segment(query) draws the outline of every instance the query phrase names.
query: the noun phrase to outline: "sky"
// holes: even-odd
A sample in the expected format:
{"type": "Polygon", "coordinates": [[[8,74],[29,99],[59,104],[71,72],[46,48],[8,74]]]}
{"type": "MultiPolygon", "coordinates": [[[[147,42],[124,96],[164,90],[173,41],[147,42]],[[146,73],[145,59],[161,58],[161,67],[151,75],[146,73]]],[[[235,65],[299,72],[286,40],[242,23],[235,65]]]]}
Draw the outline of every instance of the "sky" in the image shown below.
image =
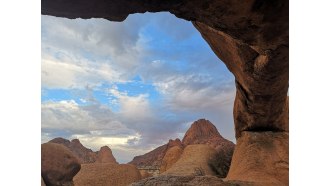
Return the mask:
{"type": "Polygon", "coordinates": [[[41,15],[41,142],[44,143],[56,137],[62,137],[68,139],[78,138],[84,146],[95,151],[105,144],[109,146],[118,162],[126,163],[132,160],[134,156],[140,155],[168,142],[169,139],[182,138],[186,131],[194,121],[203,118],[210,120],[217,128],[222,136],[234,142],[233,105],[235,94],[234,77],[222,62],[218,59],[209,46],[190,22],[180,19],[169,13],[147,13],[130,15],[124,22],[113,22],[103,19],[70,19],[41,15]]]}

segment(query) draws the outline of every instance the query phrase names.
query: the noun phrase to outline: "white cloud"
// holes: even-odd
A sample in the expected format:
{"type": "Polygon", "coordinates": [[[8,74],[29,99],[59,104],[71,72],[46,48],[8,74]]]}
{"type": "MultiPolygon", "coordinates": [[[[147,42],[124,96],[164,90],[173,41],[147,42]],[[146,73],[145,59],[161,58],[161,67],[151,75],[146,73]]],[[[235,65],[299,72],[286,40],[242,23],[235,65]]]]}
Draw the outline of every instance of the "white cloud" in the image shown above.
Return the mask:
{"type": "Polygon", "coordinates": [[[110,109],[102,105],[94,105],[82,106],[78,105],[75,101],[71,100],[65,100],[57,102],[49,101],[41,104],[41,113],[42,129],[47,130],[58,130],[69,131],[71,135],[88,134],[94,133],[94,135],[99,134],[99,136],[111,135],[114,136],[123,136],[135,133],[135,132],[129,129],[123,124],[117,118],[110,109]]]}
{"type": "Polygon", "coordinates": [[[148,98],[148,94],[141,94],[134,96],[128,96],[126,92],[121,92],[119,91],[117,86],[113,85],[115,86],[110,87],[107,92],[115,97],[116,99],[117,104],[120,105],[120,110],[119,114],[123,117],[136,122],[140,121],[144,121],[153,117],[148,98]]]}
{"type": "Polygon", "coordinates": [[[66,89],[79,88],[81,89],[87,87],[85,86],[90,86],[94,87],[99,85],[103,83],[125,82],[125,78],[108,63],[96,63],[89,61],[85,59],[77,59],[73,57],[69,59],[57,59],[53,57],[48,56],[42,58],[41,69],[42,69],[41,78],[42,82],[42,86],[46,88],[53,88],[66,89]]]}
{"type": "Polygon", "coordinates": [[[42,141],[45,142],[59,136],[71,139],[77,137],[88,147],[97,150],[100,146],[109,145],[117,159],[122,162],[131,160],[134,156],[142,154],[153,148],[165,143],[170,138],[182,137],[184,133],[192,122],[187,122],[203,118],[211,119],[218,128],[231,134],[225,136],[233,136],[232,111],[232,104],[235,93],[233,77],[226,75],[224,65],[219,67],[219,60],[206,49],[188,42],[187,49],[176,51],[173,50],[185,47],[177,42],[183,42],[196,33],[192,28],[190,23],[183,24],[175,18],[163,15],[157,16],[151,18],[132,16],[122,23],[116,23],[100,19],[83,20],[79,19],[72,20],[47,16],[42,16],[42,88],[53,89],[65,89],[69,91],[76,89],[87,92],[88,96],[79,99],[83,104],[82,106],[71,100],[43,102],[41,107],[42,117],[42,141]],[[154,85],[163,98],[157,103],[152,103],[148,94],[142,93],[134,96],[113,86],[104,92],[109,98],[109,103],[100,103],[93,95],[93,91],[103,84],[109,85],[128,82],[138,75],[147,84],[154,85]],[[172,43],[167,43],[161,47],[150,46],[152,41],[162,46],[162,40],[157,38],[150,39],[148,33],[144,30],[150,23],[157,27],[154,32],[171,35],[172,43]],[[118,106],[118,111],[114,112],[104,104],[118,106]],[[175,29],[179,25],[180,29],[175,29]]]}

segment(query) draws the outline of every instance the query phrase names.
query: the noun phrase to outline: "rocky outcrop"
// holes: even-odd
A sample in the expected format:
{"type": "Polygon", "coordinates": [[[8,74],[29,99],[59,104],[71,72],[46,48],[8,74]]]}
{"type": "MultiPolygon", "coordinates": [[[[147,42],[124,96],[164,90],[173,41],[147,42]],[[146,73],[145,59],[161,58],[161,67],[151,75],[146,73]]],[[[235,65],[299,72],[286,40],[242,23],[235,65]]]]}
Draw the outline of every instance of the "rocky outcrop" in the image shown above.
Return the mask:
{"type": "Polygon", "coordinates": [[[187,131],[182,141],[183,145],[185,146],[193,144],[205,144],[213,148],[217,151],[217,154],[210,159],[210,165],[215,172],[216,172],[218,176],[222,177],[226,177],[231,163],[231,159],[234,151],[235,146],[234,143],[222,137],[215,126],[208,120],[204,119],[200,119],[195,121],[187,131]]]}
{"type": "Polygon", "coordinates": [[[114,163],[118,164],[118,163],[114,157],[111,150],[108,146],[104,146],[99,149],[101,150],[97,152],[96,164],[97,163],[114,163]]]}
{"type": "Polygon", "coordinates": [[[180,159],[181,155],[183,152],[183,148],[178,146],[173,146],[175,147],[172,147],[168,150],[167,151],[164,157],[163,157],[160,169],[160,173],[162,173],[169,169],[170,168],[180,159]]]}
{"type": "Polygon", "coordinates": [[[65,146],[73,152],[81,162],[82,163],[91,163],[95,162],[97,158],[97,154],[90,149],[89,149],[85,147],[80,143],[79,139],[74,139],[70,141],[66,139],[62,138],[54,138],[54,139],[49,141],[49,142],[54,143],[61,144],[65,146]]]}
{"type": "Polygon", "coordinates": [[[289,148],[288,137],[289,137],[288,133],[278,132],[243,132],[242,135],[237,142],[237,147],[234,153],[230,170],[226,179],[229,180],[236,180],[256,182],[262,185],[288,185],[289,183],[288,177],[289,169],[289,161],[288,156],[289,148]]]}
{"type": "Polygon", "coordinates": [[[68,186],[72,185],[72,180],[75,175],[80,171],[81,166],[78,160],[74,154],[66,147],[60,144],[52,143],[45,143],[41,145],[41,174],[43,179],[47,186],[68,186]]]}
{"type": "Polygon", "coordinates": [[[279,45],[272,49],[269,48],[264,50],[259,47],[250,45],[221,31],[215,29],[202,23],[195,22],[194,25],[201,33],[203,37],[209,44],[217,56],[225,63],[228,68],[235,76],[236,88],[236,96],[234,104],[234,118],[236,138],[240,137],[242,131],[274,131],[279,132],[284,131],[288,131],[288,124],[282,119],[284,114],[288,87],[288,44],[279,45]]]}
{"type": "Polygon", "coordinates": [[[113,155],[111,150],[108,146],[104,146],[100,148],[100,150],[95,152],[85,147],[80,143],[79,139],[74,139],[70,141],[66,139],[58,137],[51,140],[48,142],[54,143],[61,144],[65,146],[71,151],[72,151],[74,155],[78,158],[81,163],[95,163],[93,162],[102,163],[117,163],[117,162],[113,155]]]}
{"type": "Polygon", "coordinates": [[[170,175],[185,176],[193,175],[197,176],[210,175],[216,175],[216,174],[212,169],[209,164],[209,160],[216,155],[216,150],[211,147],[207,145],[197,144],[199,145],[188,145],[184,150],[178,161],[169,169],[163,173],[162,174],[170,175]]]}
{"type": "Polygon", "coordinates": [[[150,174],[147,170],[139,170],[141,175],[141,179],[148,178],[146,177],[151,177],[154,175],[150,174]]]}
{"type": "Polygon", "coordinates": [[[226,176],[229,169],[230,164],[235,145],[230,141],[222,137],[215,126],[209,121],[205,119],[200,119],[195,121],[187,131],[181,143],[179,139],[174,140],[170,140],[167,144],[159,147],[152,151],[147,153],[144,155],[135,157],[130,163],[136,165],[140,168],[151,166],[160,168],[159,172],[162,173],[166,171],[174,165],[180,158],[184,148],[190,145],[201,144],[205,144],[217,151],[216,155],[212,157],[210,161],[213,160],[210,164],[212,171],[217,173],[219,176],[224,177],[226,176]]]}
{"type": "MultiPolygon", "coordinates": [[[[130,186],[156,186],[154,185],[163,186],[174,186],[172,185],[179,186],[256,186],[255,184],[250,182],[232,181],[225,181],[215,176],[182,176],[164,175],[160,175],[160,176],[148,178],[131,184],[130,186]]],[[[257,185],[260,186],[262,185],[257,185]]]]}
{"type": "Polygon", "coordinates": [[[134,157],[132,161],[128,163],[131,164],[135,165],[138,167],[142,167],[151,166],[160,168],[162,160],[166,153],[169,148],[176,146],[182,147],[182,144],[179,138],[174,140],[169,140],[169,142],[143,155],[134,157]]]}
{"type": "Polygon", "coordinates": [[[206,144],[212,147],[218,151],[219,151],[225,148],[225,150],[233,149],[235,145],[234,144],[234,143],[222,137],[215,126],[208,120],[204,119],[200,119],[196,121],[195,121],[187,131],[184,136],[182,143],[185,146],[195,144],[206,144]]]}
{"type": "MultiPolygon", "coordinates": [[[[248,140],[244,132],[257,133],[262,136],[269,131],[283,136],[288,135],[289,130],[287,117],[287,94],[289,83],[289,1],[285,0],[270,1],[258,0],[248,0],[243,2],[239,0],[210,0],[206,1],[194,0],[187,1],[179,0],[164,1],[160,0],[124,0],[120,1],[114,0],[105,1],[101,0],[92,1],[88,0],[41,0],[41,14],[74,18],[103,18],[114,21],[123,21],[129,14],[138,13],[168,11],[180,18],[193,22],[197,29],[208,43],[217,56],[223,61],[235,77],[236,89],[236,96],[234,106],[234,122],[237,141],[241,143],[235,150],[235,157],[246,151],[249,144],[243,140],[248,140]]],[[[243,162],[248,162],[252,159],[264,158],[263,150],[268,151],[264,149],[241,157],[243,162]]],[[[260,167],[259,173],[277,171],[278,167],[260,167]]],[[[238,175],[232,178],[239,179],[243,178],[244,174],[238,175]]],[[[237,165],[229,171],[241,170],[237,165]]],[[[288,179],[287,171],[280,173],[288,179]]],[[[267,148],[261,144],[260,148],[267,148]]],[[[277,179],[276,174],[272,179],[277,179]]],[[[289,138],[283,138],[283,142],[289,138]]]]}
{"type": "Polygon", "coordinates": [[[139,171],[134,165],[124,164],[102,163],[94,163],[92,164],[82,164],[81,170],[79,172],[74,178],[74,185],[81,186],[118,186],[125,186],[141,179],[141,176],[139,171]]]}

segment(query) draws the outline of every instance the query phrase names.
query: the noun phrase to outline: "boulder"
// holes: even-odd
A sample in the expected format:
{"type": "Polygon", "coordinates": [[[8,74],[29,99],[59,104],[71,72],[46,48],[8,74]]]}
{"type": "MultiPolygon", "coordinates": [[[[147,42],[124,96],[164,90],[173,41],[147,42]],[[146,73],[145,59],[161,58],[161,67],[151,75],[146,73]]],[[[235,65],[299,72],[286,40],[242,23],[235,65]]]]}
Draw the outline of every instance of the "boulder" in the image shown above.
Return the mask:
{"type": "Polygon", "coordinates": [[[164,172],[170,168],[171,168],[173,164],[174,164],[179,160],[182,153],[183,153],[183,149],[182,148],[178,146],[173,146],[175,147],[170,148],[166,153],[163,159],[162,158],[162,163],[160,169],[160,173],[164,172]]]}
{"type": "Polygon", "coordinates": [[[92,150],[87,148],[83,146],[79,140],[80,139],[74,139],[70,141],[66,139],[62,138],[58,137],[60,138],[55,138],[49,141],[49,142],[54,143],[61,144],[65,146],[73,152],[82,164],[83,163],[91,163],[95,162],[97,157],[97,153],[93,152],[92,150]]]}
{"type": "Polygon", "coordinates": [[[74,178],[74,185],[79,186],[125,186],[141,179],[141,175],[138,169],[134,165],[126,164],[103,163],[93,163],[91,164],[82,164],[81,170],[74,178]]]}
{"type": "Polygon", "coordinates": [[[148,178],[146,177],[150,177],[154,176],[147,171],[147,170],[140,169],[142,170],[139,170],[141,175],[141,179],[148,178]]]}
{"type": "Polygon", "coordinates": [[[161,166],[162,160],[166,153],[169,148],[176,146],[183,147],[183,145],[180,140],[178,138],[174,140],[170,139],[168,143],[158,147],[155,149],[143,155],[138,156],[134,157],[132,161],[128,163],[131,164],[135,165],[138,167],[145,167],[149,166],[153,167],[157,167],[159,168],[161,166]]]}
{"type": "Polygon", "coordinates": [[[213,175],[217,175],[216,174],[212,169],[209,164],[210,159],[216,155],[216,150],[211,147],[207,145],[197,144],[199,145],[188,145],[184,150],[180,158],[175,164],[171,166],[172,167],[161,174],[167,175],[186,176],[194,175],[195,176],[213,175]]]}
{"type": "Polygon", "coordinates": [[[118,164],[118,163],[114,157],[111,150],[108,146],[104,146],[99,149],[101,150],[97,152],[96,164],[97,163],[114,163],[118,164]]]}
{"type": "Polygon", "coordinates": [[[72,180],[74,176],[78,173],[81,167],[79,161],[73,153],[69,149],[64,146],[60,144],[52,143],[45,143],[41,145],[41,171],[42,177],[47,186],[59,186],[68,185],[66,186],[72,185],[72,180]]]}
{"type": "Polygon", "coordinates": [[[241,137],[238,139],[237,143],[232,160],[231,166],[226,180],[235,180],[255,182],[261,185],[289,185],[289,156],[288,158],[289,146],[288,140],[289,136],[287,132],[274,132],[268,131],[270,132],[243,132],[241,137]]]}

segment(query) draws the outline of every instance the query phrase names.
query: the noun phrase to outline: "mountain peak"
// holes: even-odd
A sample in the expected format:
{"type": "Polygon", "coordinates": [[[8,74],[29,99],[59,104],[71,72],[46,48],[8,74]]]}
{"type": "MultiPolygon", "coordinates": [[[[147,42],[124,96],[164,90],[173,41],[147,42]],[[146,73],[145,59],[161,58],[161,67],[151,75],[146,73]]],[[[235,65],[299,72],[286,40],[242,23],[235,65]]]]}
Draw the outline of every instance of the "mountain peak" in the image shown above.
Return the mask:
{"type": "Polygon", "coordinates": [[[97,152],[97,157],[96,162],[101,163],[114,163],[118,164],[112,153],[112,150],[107,146],[103,146],[99,149],[101,150],[97,152]]]}
{"type": "Polygon", "coordinates": [[[208,120],[204,119],[200,119],[196,121],[195,121],[187,131],[182,141],[182,142],[185,146],[191,144],[198,144],[198,140],[199,141],[206,139],[214,138],[214,137],[218,138],[222,138],[222,137],[215,126],[208,120]]]}

